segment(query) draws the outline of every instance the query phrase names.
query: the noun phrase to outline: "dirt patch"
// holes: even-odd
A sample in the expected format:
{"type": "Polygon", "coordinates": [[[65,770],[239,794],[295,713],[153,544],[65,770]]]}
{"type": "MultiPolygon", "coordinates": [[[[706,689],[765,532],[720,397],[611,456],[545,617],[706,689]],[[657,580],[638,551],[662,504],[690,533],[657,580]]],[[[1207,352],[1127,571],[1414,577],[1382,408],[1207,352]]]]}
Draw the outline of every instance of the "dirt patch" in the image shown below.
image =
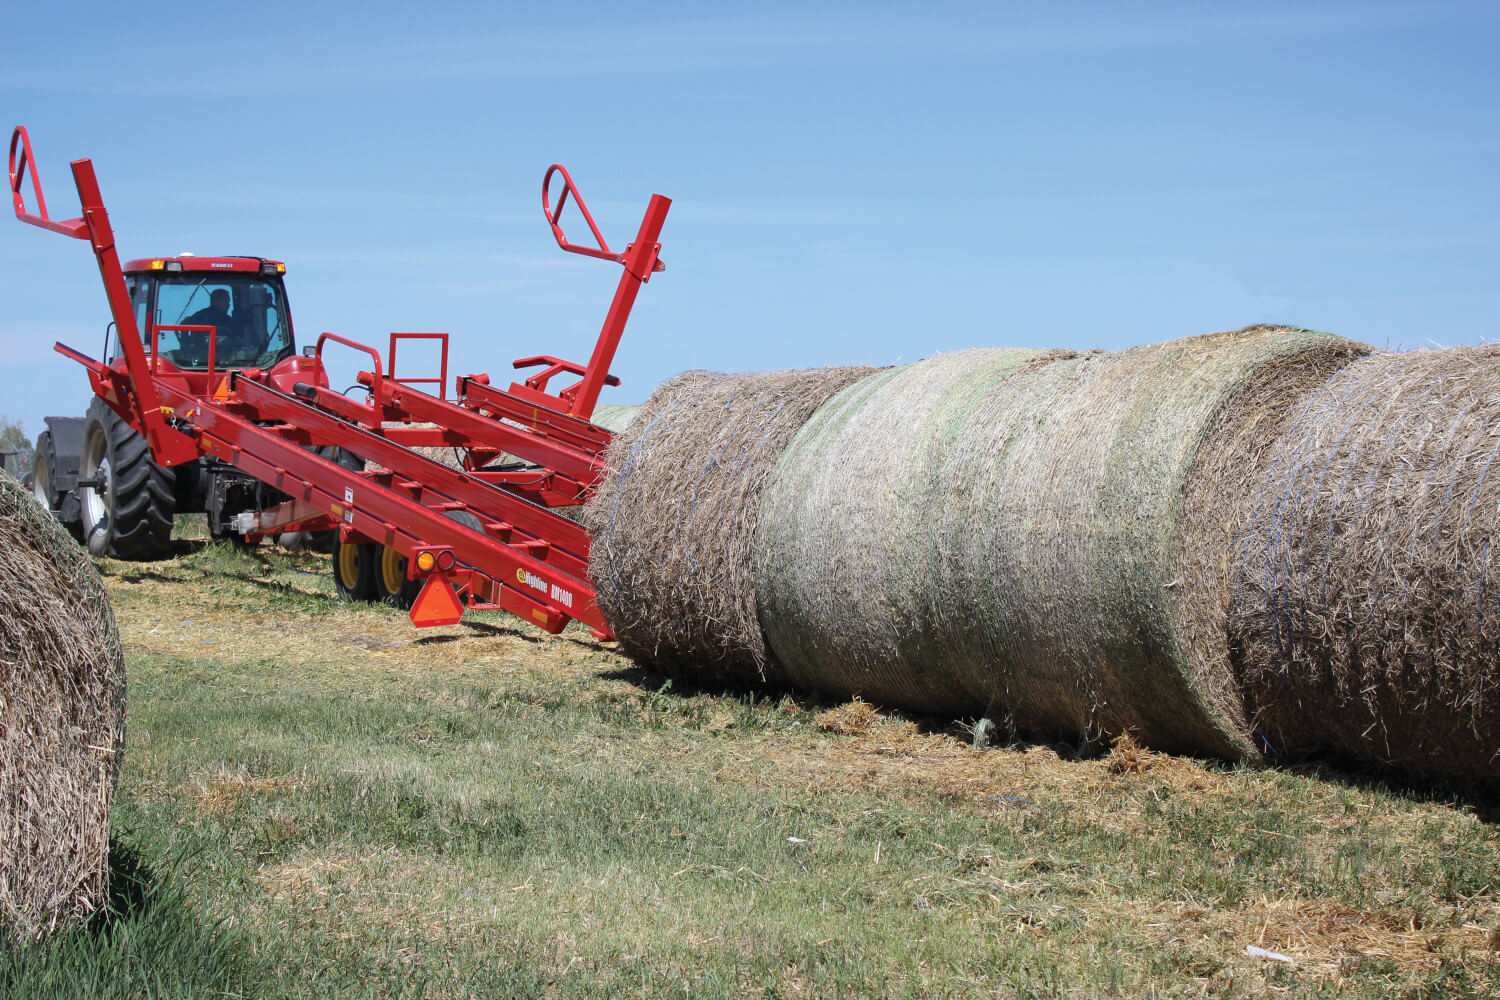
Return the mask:
{"type": "Polygon", "coordinates": [[[360,633],[347,633],[337,637],[335,641],[345,645],[351,645],[372,651],[378,651],[410,648],[412,640],[403,640],[360,633]]]}

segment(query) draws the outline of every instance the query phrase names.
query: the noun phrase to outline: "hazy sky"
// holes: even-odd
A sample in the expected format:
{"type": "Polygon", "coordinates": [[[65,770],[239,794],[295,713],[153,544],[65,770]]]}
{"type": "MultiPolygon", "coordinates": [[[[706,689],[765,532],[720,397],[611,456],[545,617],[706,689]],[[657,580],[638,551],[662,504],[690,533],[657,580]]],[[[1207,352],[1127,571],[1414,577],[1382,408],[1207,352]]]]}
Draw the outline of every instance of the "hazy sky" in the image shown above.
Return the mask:
{"type": "MultiPolygon", "coordinates": [[[[327,330],[379,344],[391,329],[450,331],[454,370],[507,376],[513,358],[544,353],[586,360],[619,272],[614,266],[559,252],[540,217],[539,184],[548,163],[567,164],[612,243],[628,241],[652,191],[675,199],[662,239],[667,269],[644,290],[614,368],[625,383],[603,401],[640,402],[661,379],[686,368],[757,370],[843,363],[887,364],[970,346],[1120,347],[1271,320],[1328,330],[1383,346],[1474,343],[1500,335],[1500,6],[1491,2],[1303,3],[673,4],[128,4],[14,5],[0,25],[0,109],[29,128],[54,216],[77,214],[67,161],[93,158],[123,255],[247,253],[283,259],[299,339],[327,330]]],[[[89,390],[81,369],[49,350],[56,339],[97,354],[108,314],[87,244],[0,220],[0,412],[38,432],[44,413],[82,414],[89,390]]]]}

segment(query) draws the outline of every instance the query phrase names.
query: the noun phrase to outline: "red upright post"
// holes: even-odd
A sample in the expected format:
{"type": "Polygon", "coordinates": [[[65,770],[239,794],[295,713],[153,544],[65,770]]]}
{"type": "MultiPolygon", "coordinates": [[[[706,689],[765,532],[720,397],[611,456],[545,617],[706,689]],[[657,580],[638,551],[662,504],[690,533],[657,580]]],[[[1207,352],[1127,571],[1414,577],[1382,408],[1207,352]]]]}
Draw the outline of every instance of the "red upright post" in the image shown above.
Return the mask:
{"type": "Polygon", "coordinates": [[[620,258],[624,270],[586,370],[580,383],[570,413],[586,420],[590,418],[622,336],[625,325],[641,286],[659,265],[659,236],[671,203],[670,199],[657,194],[652,196],[635,241],[628,246],[620,258]]]}
{"type": "Polygon", "coordinates": [[[83,213],[82,218],[95,255],[129,373],[136,417],[157,462],[166,467],[195,461],[200,454],[192,439],[166,424],[134,313],[114,242],[114,238],[90,159],[80,159],[71,163],[83,213]]]}

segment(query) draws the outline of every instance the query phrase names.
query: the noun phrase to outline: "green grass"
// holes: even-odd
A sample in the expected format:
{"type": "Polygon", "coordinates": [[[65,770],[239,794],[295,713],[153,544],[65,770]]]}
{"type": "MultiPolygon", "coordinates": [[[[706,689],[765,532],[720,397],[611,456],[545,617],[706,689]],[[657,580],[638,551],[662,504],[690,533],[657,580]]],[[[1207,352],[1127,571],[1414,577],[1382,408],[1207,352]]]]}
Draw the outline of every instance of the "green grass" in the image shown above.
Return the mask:
{"type": "Polygon", "coordinates": [[[1042,747],[974,751],[953,735],[902,719],[794,699],[688,689],[636,668],[578,630],[550,638],[502,615],[418,634],[398,611],[333,602],[324,557],[208,546],[164,564],[104,564],[130,661],[128,744],[114,818],[119,876],[113,910],[44,945],[9,949],[0,959],[0,993],[11,996],[448,997],[770,997],[1347,996],[1489,996],[1499,978],[1500,838],[1473,806],[1325,772],[1232,770],[1148,754],[1075,762],[1042,747]],[[1294,956],[1292,966],[1244,956],[1248,943],[1294,956]]]}
{"type": "Polygon", "coordinates": [[[48,997],[129,998],[152,997],[215,997],[251,995],[256,980],[267,971],[264,959],[253,954],[249,938],[228,931],[218,917],[186,898],[183,887],[191,881],[189,859],[159,847],[157,868],[150,867],[132,846],[118,842],[111,843],[111,894],[106,906],[80,926],[33,947],[0,949],[0,980],[6,996],[44,998],[48,997]]]}

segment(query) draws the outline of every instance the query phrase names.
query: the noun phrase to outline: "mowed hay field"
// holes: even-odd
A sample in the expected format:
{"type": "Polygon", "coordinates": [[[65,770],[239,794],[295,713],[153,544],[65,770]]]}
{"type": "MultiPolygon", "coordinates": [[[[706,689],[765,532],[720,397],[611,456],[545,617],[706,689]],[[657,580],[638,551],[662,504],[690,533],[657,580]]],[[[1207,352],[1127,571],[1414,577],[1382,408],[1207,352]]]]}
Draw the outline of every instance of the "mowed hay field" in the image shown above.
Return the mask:
{"type": "Polygon", "coordinates": [[[961,727],[803,697],[685,689],[637,667],[581,629],[550,638],[505,615],[417,633],[399,610],[335,602],[325,556],[185,543],[177,560],[152,564],[101,563],[125,645],[130,679],[125,759],[114,811],[112,911],[48,943],[0,952],[0,995],[19,997],[696,997],[1491,996],[1500,985],[1500,851],[1492,804],[1373,782],[1315,766],[1297,770],[1237,769],[1120,746],[1099,759],[1073,760],[1066,747],[972,749],[961,727]],[[1292,958],[1290,963],[1245,954],[1249,944],[1292,958]]]}

